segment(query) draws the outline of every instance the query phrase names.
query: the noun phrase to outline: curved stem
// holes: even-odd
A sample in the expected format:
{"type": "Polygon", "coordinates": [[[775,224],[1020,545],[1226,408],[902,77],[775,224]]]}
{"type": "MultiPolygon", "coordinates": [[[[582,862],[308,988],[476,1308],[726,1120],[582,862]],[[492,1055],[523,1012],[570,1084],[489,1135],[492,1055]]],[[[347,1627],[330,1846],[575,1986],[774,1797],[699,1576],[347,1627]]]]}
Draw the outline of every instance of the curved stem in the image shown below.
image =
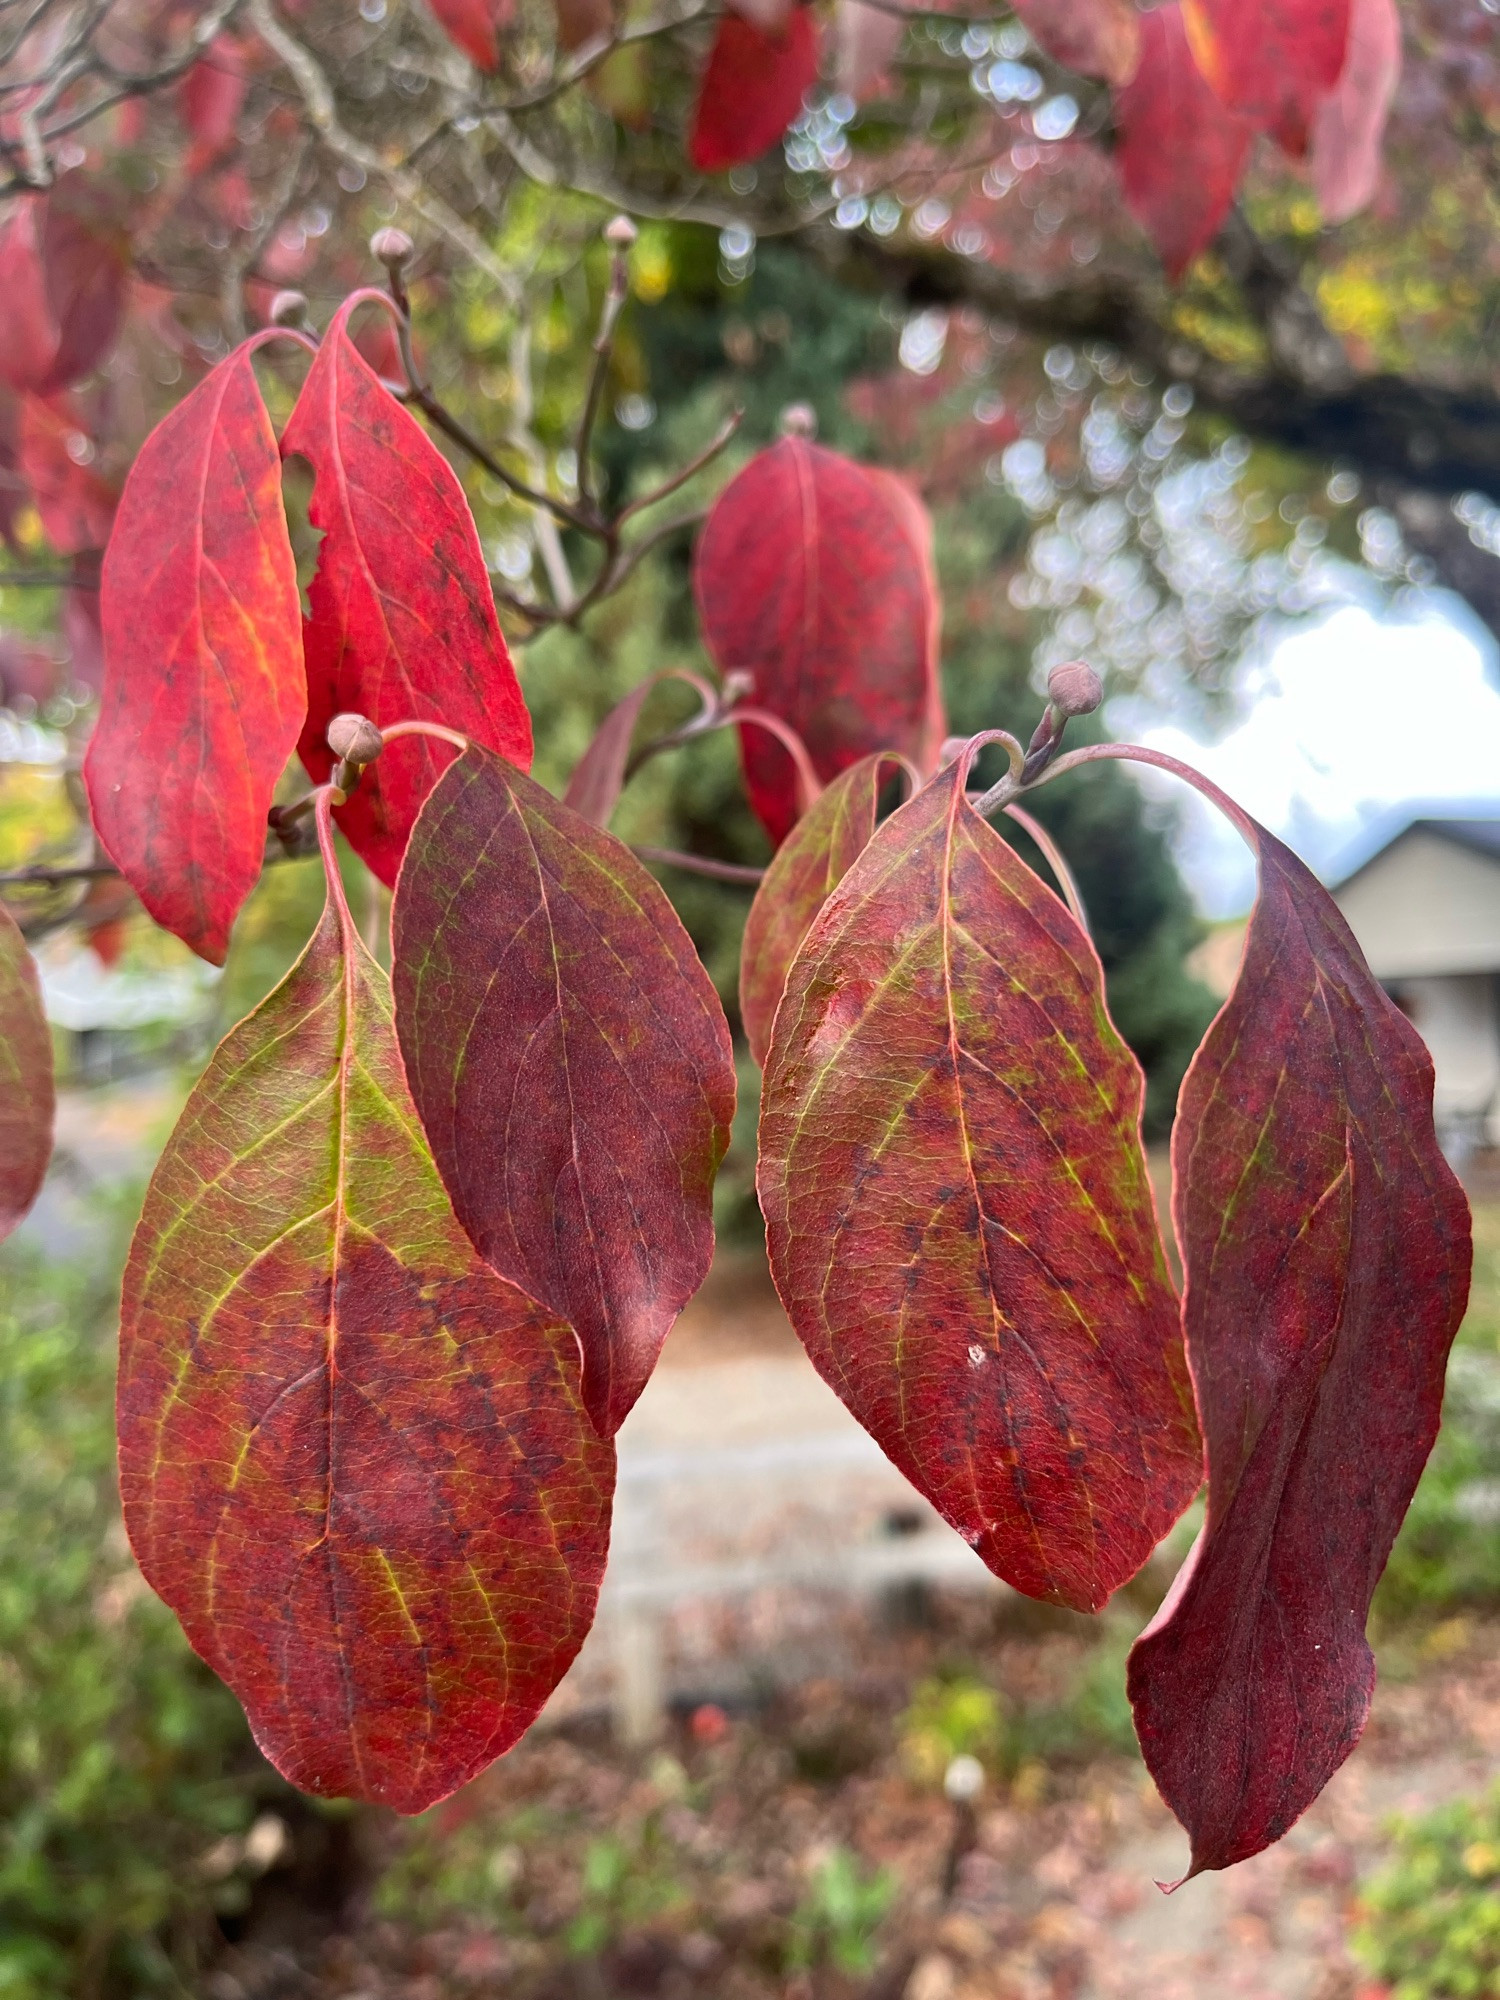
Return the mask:
{"type": "Polygon", "coordinates": [[[1009,769],[1006,775],[987,791],[971,801],[973,809],[982,817],[986,817],[998,807],[1005,804],[1020,788],[1027,753],[1015,737],[1003,729],[993,729],[980,732],[968,739],[959,750],[958,755],[963,764],[964,782],[978,750],[993,741],[1004,745],[1009,762],[1009,769]]]}
{"type": "Polygon", "coordinates": [[[319,848],[324,867],[328,893],[338,915],[346,961],[353,957],[358,934],[349,909],[333,840],[332,809],[334,804],[343,802],[344,794],[332,784],[318,787],[312,795],[319,848]]]}
{"type": "Polygon", "coordinates": [[[758,885],[764,877],[765,869],[719,861],[679,851],[641,844],[633,846],[632,851],[641,859],[667,865],[719,880],[750,886],[758,885]]]}
{"type": "Polygon", "coordinates": [[[809,754],[799,734],[773,713],[754,705],[742,705],[725,712],[722,721],[759,727],[776,738],[791,756],[797,772],[800,798],[799,811],[806,812],[821,794],[822,786],[813,768],[809,754]]]}
{"type": "Polygon", "coordinates": [[[442,724],[414,718],[404,720],[388,726],[381,726],[381,736],[386,743],[398,738],[411,735],[424,735],[449,743],[461,753],[466,752],[471,746],[469,739],[442,724]]]}
{"type": "Polygon", "coordinates": [[[1045,827],[1030,814],[1013,804],[1006,804],[1002,810],[1025,831],[1042,853],[1057,881],[1067,905],[1082,929],[1089,932],[1086,911],[1074,876],[1065,858],[1045,827]]]}
{"type": "Polygon", "coordinates": [[[1069,770],[1094,761],[1132,761],[1161,769],[1185,781],[1219,808],[1253,848],[1258,849],[1261,831],[1254,820],[1227,794],[1201,772],[1166,753],[1135,745],[1110,743],[1083,747],[1058,759],[1037,782],[1046,783],[1069,770]]]}

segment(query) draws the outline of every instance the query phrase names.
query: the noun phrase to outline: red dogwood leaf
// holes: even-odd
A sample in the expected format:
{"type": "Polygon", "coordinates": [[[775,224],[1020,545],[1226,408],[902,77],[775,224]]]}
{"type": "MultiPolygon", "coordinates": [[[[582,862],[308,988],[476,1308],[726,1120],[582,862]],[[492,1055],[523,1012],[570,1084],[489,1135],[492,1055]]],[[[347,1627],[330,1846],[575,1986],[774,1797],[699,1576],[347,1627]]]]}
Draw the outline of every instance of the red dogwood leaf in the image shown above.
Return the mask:
{"type": "Polygon", "coordinates": [[[818,80],[819,38],[810,8],[794,6],[781,29],[762,28],[738,13],[722,13],[693,114],[688,151],[693,166],[715,173],[758,158],[779,141],[787,128],[801,113],[805,91],[818,80]]]}
{"type": "Polygon", "coordinates": [[[43,1011],[35,963],[11,914],[0,903],[0,1241],[10,1234],[31,1208],[41,1187],[52,1148],[54,1109],[52,1037],[43,1011]]]}
{"type": "Polygon", "coordinates": [[[72,400],[61,395],[44,398],[35,395],[23,398],[19,422],[20,469],[29,487],[48,541],[59,554],[70,555],[103,548],[109,539],[117,503],[116,491],[94,468],[96,449],[72,400]]]}
{"type": "MultiPolygon", "coordinates": [[[[783,719],[804,739],[818,777],[827,780],[872,751],[891,748],[909,756],[921,771],[929,768],[945,731],[937,675],[938,595],[930,561],[925,510],[903,482],[798,437],[787,437],[755,457],[720,494],[697,543],[693,579],[706,643],[723,673],[748,672],[755,702],[783,719]]],[[[740,732],[746,780],[752,804],[775,841],[783,838],[797,819],[799,804],[793,764],[785,749],[762,730],[740,732]]]]}
{"type": "Polygon", "coordinates": [[[1222,104],[1276,134],[1289,151],[1300,152],[1319,100],[1335,87],[1345,62],[1349,39],[1351,0],[1182,0],[1182,20],[1194,60],[1222,104]]]}
{"type": "Polygon", "coordinates": [[[491,73],[500,66],[499,33],[514,18],[515,0],[428,0],[434,15],[450,40],[470,58],[481,71],[491,73]]]}
{"type": "Polygon", "coordinates": [[[249,357],[269,332],[241,346],[174,408],[145,442],[127,480],[103,566],[101,604],[106,665],[99,718],[85,758],[85,780],[98,836],[153,918],[213,963],[223,963],[234,916],[259,875],[273,790],[295,745],[306,706],[297,579],[282,501],[280,457],[249,357]]]}
{"type": "Polygon", "coordinates": [[[782,843],[759,885],[746,922],[741,953],[739,991],[741,1015],[751,1053],[756,1063],[764,1066],[775,1015],[793,959],[827,897],[850,868],[873,834],[883,770],[896,760],[878,752],[845,771],[827,787],[782,843]]]}
{"type": "Polygon", "coordinates": [[[694,688],[700,697],[704,722],[716,715],[719,700],[713,687],[690,670],[670,668],[648,676],[619,701],[603,721],[572,774],[563,800],[570,808],[600,827],[607,826],[623,790],[634,731],[647,698],[665,679],[678,679],[694,688]]]}
{"type": "Polygon", "coordinates": [[[284,982],[223,1043],[193,1094],[155,1173],[126,1271],[118,1403],[121,1489],[127,1527],[144,1575],[179,1616],[194,1647],[242,1699],[259,1745],[288,1780],[316,1795],[354,1796],[417,1813],[453,1791],[516,1741],[566,1669],[590,1625],[606,1556],[614,1454],[583,1417],[573,1333],[480,1263],[456,1222],[421,1137],[395,1045],[387,982],[332,898],[310,946],[284,982]]]}
{"type": "Polygon", "coordinates": [[[1369,204],[1378,184],[1386,120],[1402,69],[1402,30],[1395,0],[1353,0],[1350,17],[1348,54],[1336,88],[1319,103],[1312,120],[1310,171],[1324,221],[1342,223],[1369,204]]]}
{"type": "Polygon", "coordinates": [[[46,387],[57,350],[58,335],[48,302],[37,234],[43,204],[41,197],[17,201],[0,229],[0,381],[19,393],[34,392],[46,387]]]}
{"type": "Polygon", "coordinates": [[[1116,159],[1128,205],[1153,242],[1170,276],[1176,280],[1214,237],[1229,210],[1256,130],[1250,120],[1227,109],[1204,79],[1190,49],[1178,0],[1172,0],[1141,17],[1141,57],[1134,78],[1115,93],[1116,159]]]}
{"type": "Polygon", "coordinates": [[[898,1466],[993,1568],[1022,1592],[1094,1610],[1143,1563],[1197,1488],[1202,1464],[1177,1316],[1140,1138],[1142,1072],[1107,1018],[1099,960],[1074,918],[964,799],[968,753],[881,825],[825,904],[794,961],[776,1020],[763,1083],[758,1184],[777,1290],[816,1367],[898,1466]]]}
{"type": "Polygon", "coordinates": [[[1175,770],[1220,804],[1257,853],[1261,883],[1238,980],[1183,1082],[1173,1139],[1174,1215],[1186,1271],[1183,1324],[1208,1461],[1207,1522],[1166,1603],[1132,1650],[1128,1685],[1147,1768],[1193,1841],[1190,1875],[1243,1860],[1282,1836],[1350,1753],[1366,1721],[1375,1669],[1363,1632],[1372,1595],[1438,1429],[1447,1355],[1467,1302],[1470,1252],[1468,1205],[1433,1136],[1433,1064],[1417,1032],[1378,986],[1334,902],[1297,857],[1196,773],[1149,752],[1144,760],[1175,770]]]}
{"type": "MultiPolygon", "coordinates": [[[[347,328],[359,294],[335,315],[284,432],[281,451],[310,460],[316,477],[309,518],[323,533],[305,633],[309,709],[298,753],[315,782],[324,781],[333,767],[324,732],[336,712],[361,712],[379,725],[410,718],[437,720],[525,767],[533,754],[530,721],[498,620],[473,518],[455,472],[358,353],[347,328]]],[[[410,736],[393,741],[336,818],[353,845],[382,881],[393,884],[416,812],[454,751],[431,738],[410,736]]]]}
{"type": "Polygon", "coordinates": [[[212,160],[232,142],[248,86],[245,52],[235,37],[222,34],[214,39],[204,57],[194,64],[177,87],[177,103],[180,116],[196,144],[196,160],[212,160]]]}
{"type": "Polygon", "coordinates": [[[1081,74],[1104,79],[1121,88],[1133,78],[1140,63],[1142,47],[1142,16],[1130,0],[1018,0],[1016,13],[1041,48],[1059,62],[1081,74]]]}
{"type": "Polygon", "coordinates": [[[715,991],[668,899],[628,849],[498,759],[475,746],[445,772],[419,817],[397,887],[392,920],[397,1029],[414,1099],[457,1214],[485,1259],[575,1326],[583,1351],[585,1405],[601,1434],[612,1434],[645,1385],[671,1323],[701,1282],[712,1252],[711,1191],[734,1111],[735,1077],[727,1025],[715,991]]]}
{"type": "Polygon", "coordinates": [[[58,336],[44,388],[64,388],[93,372],[114,345],[123,318],[130,251],[123,211],[123,190],[78,172],[60,176],[42,206],[36,232],[47,301],[58,336]]]}

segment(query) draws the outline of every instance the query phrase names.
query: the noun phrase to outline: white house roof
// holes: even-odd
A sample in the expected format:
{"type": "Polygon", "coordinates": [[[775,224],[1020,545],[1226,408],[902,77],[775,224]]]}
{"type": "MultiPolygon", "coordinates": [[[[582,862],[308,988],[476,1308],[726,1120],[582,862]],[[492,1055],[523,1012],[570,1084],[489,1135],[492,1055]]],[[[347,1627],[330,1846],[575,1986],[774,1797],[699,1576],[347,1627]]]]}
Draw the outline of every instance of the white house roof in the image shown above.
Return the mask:
{"type": "Polygon", "coordinates": [[[1472,851],[1500,859],[1500,798],[1470,802],[1406,803],[1379,815],[1337,858],[1328,875],[1329,885],[1336,893],[1407,832],[1418,828],[1472,851]]]}

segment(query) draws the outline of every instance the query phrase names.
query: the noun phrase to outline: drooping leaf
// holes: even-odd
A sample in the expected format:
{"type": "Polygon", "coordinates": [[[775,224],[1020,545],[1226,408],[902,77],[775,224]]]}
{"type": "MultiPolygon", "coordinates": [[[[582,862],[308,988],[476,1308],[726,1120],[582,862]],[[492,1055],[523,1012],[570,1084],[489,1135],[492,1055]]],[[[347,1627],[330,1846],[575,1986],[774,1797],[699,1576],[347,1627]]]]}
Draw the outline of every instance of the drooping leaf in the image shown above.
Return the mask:
{"type": "Polygon", "coordinates": [[[481,71],[492,74],[499,66],[499,31],[509,24],[515,13],[515,0],[429,0],[434,16],[451,41],[468,56],[481,71]]]}
{"type": "Polygon", "coordinates": [[[46,398],[32,394],[22,400],[19,425],[20,469],[29,487],[48,541],[58,554],[69,555],[103,548],[109,539],[117,502],[116,492],[95,468],[96,449],[72,400],[60,394],[46,398]]]}
{"type": "Polygon", "coordinates": [[[51,1035],[44,1014],[35,964],[11,914],[0,903],[0,1241],[7,1237],[30,1210],[42,1185],[52,1147],[54,1091],[51,1035]]]}
{"type": "Polygon", "coordinates": [[[1127,84],[1135,74],[1141,58],[1141,14],[1130,0],[1019,0],[1016,13],[1040,47],[1057,61],[1083,75],[1102,78],[1119,88],[1127,84]]]}
{"type": "Polygon", "coordinates": [[[176,90],[179,114],[194,142],[198,161],[215,159],[233,140],[248,86],[245,53],[235,36],[222,34],[215,38],[202,58],[189,69],[176,90]]]}
{"type": "Polygon", "coordinates": [[[104,561],[101,607],[106,664],[100,714],[85,759],[85,779],[98,836],[151,915],[211,962],[223,963],[235,914],[259,875],[273,790],[297,740],[306,705],[297,581],[282,499],[280,457],[250,361],[249,342],[214,369],[151,433],[131,469],[104,561]]]}
{"type": "Polygon", "coordinates": [[[583,1417],[573,1333],[484,1266],[458,1226],[421,1138],[396,1049],[385,977],[332,905],[300,962],[258,1010],[230,1034],[196,1088],[155,1173],[126,1273],[118,1414],[126,1527],[145,1576],[179,1616],[194,1647],[242,1700],[261,1749],[295,1785],[322,1796],[354,1796],[416,1813],[453,1791],[517,1740],[568,1666],[590,1624],[606,1555],[614,1456],[583,1417]]]}
{"type": "Polygon", "coordinates": [[[687,669],[665,669],[644,679],[616,704],[606,717],[571,775],[564,797],[565,804],[597,826],[607,827],[623,789],[634,731],[647,698],[664,679],[679,679],[698,691],[705,715],[711,714],[717,706],[715,692],[705,681],[687,669]]]}
{"type": "Polygon", "coordinates": [[[818,34],[810,7],[797,4],[780,28],[762,28],[739,13],[727,12],[721,15],[693,114],[687,153],[694,167],[715,173],[757,159],[780,140],[787,127],[801,114],[804,94],[817,80],[819,60],[818,34]]]}
{"type": "MultiPolygon", "coordinates": [[[[722,672],[743,671],[752,676],[752,699],[788,723],[803,738],[818,776],[826,781],[875,749],[900,750],[926,771],[945,731],[937,675],[938,600],[921,504],[901,481],[798,437],[787,437],[755,457],[720,495],[699,538],[693,576],[705,639],[722,672]]],[[[750,802],[778,842],[795,822],[799,807],[792,759],[764,730],[740,732],[750,802]]]]}
{"type": "MultiPolygon", "coordinates": [[[[315,782],[325,780],[333,767],[324,732],[336,712],[361,712],[380,725],[413,718],[439,721],[526,768],[532,753],[530,721],[498,620],[472,514],[452,467],[359,355],[348,333],[349,303],[331,323],[282,438],[282,454],[306,457],[316,473],[309,518],[324,534],[309,595],[312,614],[305,630],[309,710],[298,752],[315,782]]],[[[383,881],[393,884],[417,809],[454,752],[431,738],[411,736],[392,742],[336,817],[354,847],[383,881]]]]}
{"type": "Polygon", "coordinates": [[[1094,1609],[1144,1561],[1198,1486],[1201,1463],[1179,1326],[1140,1140],[1142,1073],[1107,1018],[1098,959],[1069,912],[964,800],[965,756],[883,823],[826,902],[793,963],[776,1020],[763,1083],[758,1184],[777,1290],[816,1367],[887,1453],[997,1573],[1028,1594],[1094,1609]]]}
{"type": "Polygon", "coordinates": [[[1116,159],[1128,205],[1153,242],[1170,277],[1176,280],[1214,237],[1227,214],[1242,173],[1255,129],[1250,120],[1226,108],[1205,80],[1190,51],[1179,0],[1142,15],[1140,61],[1132,81],[1115,92],[1116,159]]]}
{"type": "Polygon", "coordinates": [[[752,1057],[764,1066],[775,1015],[793,959],[827,897],[850,868],[873,834],[883,769],[893,761],[878,752],[845,771],[828,786],[779,847],[758,888],[746,921],[741,954],[739,992],[741,1015],[752,1057]]]}
{"type": "Polygon", "coordinates": [[[58,338],[44,388],[64,388],[82,379],[104,361],[115,342],[123,318],[131,244],[124,224],[124,189],[75,171],[62,176],[47,195],[36,230],[47,301],[58,338]]]}
{"type": "Polygon", "coordinates": [[[1208,1505],[1205,1526],[1165,1605],[1131,1652],[1129,1689],[1147,1768],[1193,1841],[1190,1873],[1228,1866],[1279,1839],[1353,1749],[1366,1721],[1375,1669],[1363,1631],[1373,1593],[1438,1428],[1448,1349],[1465,1310],[1470,1257],[1468,1205],[1433,1136],[1431,1060],[1416,1031],[1378,986],[1335,904],[1296,856],[1202,780],[1173,765],[1221,803],[1258,854],[1261,884],[1237,983],[1184,1079],[1173,1138],[1174,1215],[1185,1266],[1185,1339],[1207,1451],[1208,1505]]]}
{"type": "Polygon", "coordinates": [[[585,1403],[597,1428],[610,1435],[639,1396],[673,1320],[701,1282],[712,1252],[711,1191],[734,1111],[735,1081],[728,1031],[717,996],[670,902],[628,849],[498,759],[475,746],[445,773],[419,817],[397,887],[392,922],[397,1030],[414,1098],[455,1209],[483,1257],[575,1326],[583,1349],[585,1403]]]}
{"type": "Polygon", "coordinates": [[[860,0],[836,0],[834,19],[835,79],[838,88],[860,103],[885,91],[889,87],[891,66],[904,34],[905,24],[900,15],[860,0]]]}
{"type": "Polygon", "coordinates": [[[1182,0],[1182,20],[1194,60],[1221,104],[1275,133],[1289,151],[1300,152],[1319,100],[1336,86],[1348,48],[1351,0],[1182,0]]]}
{"type": "Polygon", "coordinates": [[[37,392],[47,386],[59,340],[49,306],[37,235],[42,205],[40,197],[17,201],[0,228],[0,381],[19,393],[37,392]]]}
{"type": "Polygon", "coordinates": [[[1310,170],[1324,222],[1343,223],[1370,203],[1378,184],[1385,123],[1401,72],[1403,31],[1395,0],[1351,0],[1348,54],[1336,87],[1317,107],[1311,127],[1310,170]]]}

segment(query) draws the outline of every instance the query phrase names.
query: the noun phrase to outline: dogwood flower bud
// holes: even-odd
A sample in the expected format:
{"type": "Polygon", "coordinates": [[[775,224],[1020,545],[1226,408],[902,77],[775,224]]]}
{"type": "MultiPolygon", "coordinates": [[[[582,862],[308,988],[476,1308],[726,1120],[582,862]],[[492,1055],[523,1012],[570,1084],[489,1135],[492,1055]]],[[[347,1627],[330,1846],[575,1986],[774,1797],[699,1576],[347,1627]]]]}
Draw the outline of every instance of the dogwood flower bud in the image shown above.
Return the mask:
{"type": "Polygon", "coordinates": [[[1097,672],[1083,661],[1072,661],[1054,667],[1049,674],[1047,685],[1049,697],[1061,714],[1071,717],[1092,712],[1099,707],[1103,697],[1103,684],[1097,672]]]}

